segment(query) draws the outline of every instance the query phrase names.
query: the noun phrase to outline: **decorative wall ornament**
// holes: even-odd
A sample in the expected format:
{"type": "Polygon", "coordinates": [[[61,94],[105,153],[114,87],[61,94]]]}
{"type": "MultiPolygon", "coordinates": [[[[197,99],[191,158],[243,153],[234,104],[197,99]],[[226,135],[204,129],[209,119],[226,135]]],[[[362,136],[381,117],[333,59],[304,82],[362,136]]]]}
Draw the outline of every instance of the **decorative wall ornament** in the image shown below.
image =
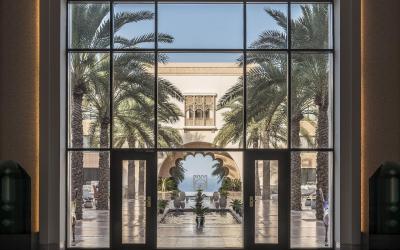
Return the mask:
{"type": "Polygon", "coordinates": [[[206,190],[207,188],[207,175],[193,175],[193,189],[196,190],[206,190]]]}

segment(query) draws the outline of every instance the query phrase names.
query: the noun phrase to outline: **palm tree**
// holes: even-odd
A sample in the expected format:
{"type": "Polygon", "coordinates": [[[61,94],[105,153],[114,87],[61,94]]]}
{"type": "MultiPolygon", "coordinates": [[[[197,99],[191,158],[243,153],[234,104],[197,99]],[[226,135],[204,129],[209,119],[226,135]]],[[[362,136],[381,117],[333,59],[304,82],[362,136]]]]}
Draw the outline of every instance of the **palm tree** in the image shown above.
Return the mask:
{"type": "MultiPolygon", "coordinates": [[[[85,48],[106,47],[109,42],[106,37],[108,27],[103,21],[104,17],[109,13],[109,7],[105,5],[79,5],[71,5],[72,23],[71,25],[72,29],[71,35],[72,41],[71,46],[75,48],[85,48]]],[[[89,70],[96,64],[96,58],[94,54],[79,55],[75,54],[71,56],[70,67],[70,84],[72,104],[71,117],[71,133],[72,141],[71,146],[74,148],[83,148],[83,113],[82,107],[84,96],[87,92],[90,76],[93,73],[89,70]]],[[[76,220],[82,219],[82,196],[83,174],[83,152],[77,151],[71,152],[71,179],[72,189],[75,193],[76,211],[76,220]]]]}
{"type": "Polygon", "coordinates": [[[217,162],[212,165],[213,170],[214,169],[211,174],[218,177],[218,183],[220,183],[223,179],[229,175],[229,168],[225,166],[224,165],[222,160],[220,159],[216,159],[217,162]]]}
{"type": "MultiPolygon", "coordinates": [[[[114,92],[114,119],[116,126],[114,126],[115,142],[115,147],[122,147],[126,142],[129,148],[142,147],[154,147],[154,118],[153,114],[154,100],[154,77],[150,72],[153,70],[150,69],[153,55],[147,54],[148,60],[138,60],[137,56],[132,57],[132,54],[118,56],[115,60],[116,70],[114,81],[117,89],[114,92]],[[136,93],[136,97],[132,95],[136,93]]],[[[159,119],[166,124],[175,122],[182,114],[176,105],[170,102],[170,97],[183,102],[182,92],[165,79],[158,79],[159,94],[158,97],[158,115],[159,119]]],[[[159,137],[159,145],[175,146],[181,144],[182,140],[178,131],[174,128],[163,126],[158,126],[159,137]]],[[[144,162],[139,161],[139,195],[144,196],[144,181],[145,167],[144,162]]],[[[128,177],[129,175],[129,170],[134,171],[135,167],[134,162],[128,166],[128,177]]],[[[162,54],[159,58],[161,63],[166,63],[166,57],[162,54]]],[[[134,188],[134,179],[132,178],[130,185],[134,188]]],[[[170,42],[166,40],[163,42],[170,42]]]]}
{"type": "MultiPolygon", "coordinates": [[[[127,53],[114,57],[113,105],[114,109],[113,116],[116,125],[114,129],[116,135],[116,141],[117,145],[122,145],[125,140],[129,147],[150,147],[154,146],[153,133],[154,126],[153,111],[154,99],[153,95],[154,91],[154,77],[148,71],[148,66],[151,55],[145,54],[127,53]]],[[[108,145],[108,141],[101,138],[108,138],[109,120],[109,112],[108,83],[99,79],[92,85],[93,89],[87,94],[89,101],[88,107],[93,119],[90,131],[95,131],[100,130],[100,146],[104,147],[108,145]]],[[[175,98],[182,102],[183,98],[179,90],[166,80],[161,79],[158,83],[160,91],[159,97],[163,100],[169,100],[169,98],[175,98]]],[[[170,123],[176,121],[181,114],[175,104],[170,103],[170,101],[164,101],[159,103],[159,109],[163,120],[170,123]]],[[[98,209],[107,209],[108,196],[108,176],[106,172],[100,172],[101,177],[99,181],[99,190],[98,209]]],[[[143,161],[139,161],[139,187],[138,192],[142,197],[144,194],[145,166],[143,161]]],[[[108,167],[108,162],[100,158],[99,164],[100,169],[108,167]]],[[[179,143],[180,140],[171,140],[167,143],[179,143]]],[[[108,64],[106,62],[103,69],[107,69],[108,64]]],[[[99,153],[101,158],[103,154],[107,157],[106,153],[99,153]]],[[[159,60],[166,60],[163,56],[159,60]]],[[[130,170],[134,170],[133,165],[130,170]]]]}
{"type": "MultiPolygon", "coordinates": [[[[293,64],[292,71],[292,90],[293,96],[291,109],[292,113],[291,120],[292,127],[291,129],[292,147],[300,147],[300,135],[307,136],[307,131],[301,128],[300,123],[304,118],[304,114],[315,104],[318,108],[317,141],[318,147],[328,147],[328,123],[327,114],[329,98],[327,83],[327,62],[311,56],[300,55],[300,60],[293,64]]],[[[252,81],[256,82],[258,76],[264,83],[273,82],[275,86],[280,86],[282,96],[277,95],[273,88],[264,87],[267,93],[257,90],[254,97],[249,97],[248,110],[260,115],[248,114],[248,137],[255,147],[261,144],[265,149],[271,143],[267,138],[272,138],[268,134],[277,134],[270,130],[268,121],[272,121],[274,117],[279,117],[276,112],[283,114],[278,120],[286,116],[285,105],[286,100],[282,97],[286,91],[278,79],[285,79],[282,71],[285,61],[277,63],[270,59],[266,60],[262,54],[249,55],[249,62],[257,64],[255,69],[262,71],[257,74],[252,67],[248,75],[248,93],[252,92],[252,81]],[[270,107],[265,109],[268,113],[262,112],[256,107],[270,107]],[[260,67],[263,61],[268,63],[264,69],[260,67]],[[263,72],[268,72],[271,77],[267,77],[263,72]],[[262,103],[270,99],[270,103],[262,103]],[[251,107],[252,102],[257,106],[251,107]],[[274,70],[278,74],[271,74],[274,70]],[[273,95],[268,95],[269,91],[273,95]],[[259,123],[265,121],[267,123],[259,123]]],[[[301,5],[302,17],[291,21],[292,31],[292,48],[326,48],[328,44],[327,27],[328,9],[327,5],[301,5]]],[[[292,156],[291,171],[291,209],[296,210],[301,210],[301,160],[299,152],[294,152],[292,156]]],[[[284,48],[287,43],[287,33],[276,30],[266,30],[260,34],[258,39],[250,45],[254,49],[271,49],[284,48]]],[[[318,185],[323,191],[326,197],[328,186],[328,178],[327,153],[318,153],[317,159],[318,185]]],[[[216,138],[216,142],[223,144],[227,141],[238,139],[238,132],[232,134],[233,127],[240,128],[239,124],[226,124],[222,129],[221,133],[216,138]]],[[[287,18],[284,12],[271,9],[265,9],[266,13],[271,16],[282,30],[287,30],[287,18]]],[[[229,101],[234,99],[232,94],[242,95],[242,89],[238,86],[234,86],[225,94],[225,99],[229,101]]],[[[319,196],[317,202],[317,218],[322,219],[322,203],[319,196]]],[[[285,133],[281,133],[283,137],[278,136],[279,140],[284,141],[285,133]]]]}
{"type": "MultiPolygon", "coordinates": [[[[113,93],[114,119],[121,121],[115,127],[122,127],[127,130],[122,133],[128,135],[126,139],[131,146],[137,143],[147,146],[151,145],[151,130],[149,126],[153,118],[149,118],[150,111],[142,115],[153,106],[154,78],[146,69],[149,64],[154,63],[154,56],[150,53],[126,53],[118,54],[113,58],[115,66],[114,70],[113,93]],[[126,113],[134,111],[134,115],[126,113]]],[[[83,136],[82,115],[83,111],[91,115],[91,121],[90,132],[92,145],[96,144],[102,147],[108,147],[109,143],[110,108],[109,97],[109,55],[89,53],[81,53],[72,56],[72,66],[73,98],[73,119],[72,124],[73,138],[77,137],[77,143],[72,145],[78,147],[83,145],[83,136]]],[[[74,41],[83,41],[83,44],[73,44],[80,48],[88,48],[107,47],[110,40],[109,31],[110,24],[108,19],[109,9],[103,5],[89,4],[74,5],[72,13],[77,16],[72,17],[80,23],[74,23],[76,32],[72,36],[74,41]]],[[[97,209],[108,209],[108,175],[109,155],[105,152],[99,152],[99,195],[97,209]]],[[[114,18],[114,32],[120,30],[125,24],[154,19],[154,13],[147,11],[125,12],[116,14],[114,18]]],[[[154,42],[154,34],[148,34],[130,40],[118,36],[114,37],[114,43],[124,48],[134,48],[143,43],[154,42]]],[[[72,171],[77,183],[81,183],[83,162],[81,154],[77,154],[73,160],[74,166],[72,171]]],[[[168,92],[164,85],[172,85],[165,80],[160,83],[162,91],[160,95],[171,96],[182,101],[182,94],[175,88],[168,92]]],[[[169,35],[158,34],[159,42],[172,42],[173,38],[169,35]]],[[[166,61],[166,56],[159,56],[160,62],[166,61]]],[[[117,143],[121,143],[121,138],[116,138],[117,143]]],[[[167,108],[175,106],[171,104],[167,108]]]]}
{"type": "MultiPolygon", "coordinates": [[[[286,105],[286,57],[263,53],[252,53],[248,55],[249,70],[247,75],[248,83],[248,93],[247,134],[247,147],[258,148],[280,147],[286,143],[286,137],[285,117],[287,108],[286,105]]],[[[238,142],[242,144],[243,119],[242,110],[242,99],[243,87],[241,78],[236,85],[230,88],[219,101],[218,109],[227,108],[230,110],[223,114],[225,123],[217,135],[214,141],[217,145],[224,146],[229,143],[233,143],[238,142]]],[[[263,199],[267,199],[270,197],[269,172],[269,162],[263,160],[263,199]]],[[[258,166],[257,164],[255,171],[255,179],[256,195],[261,195],[258,166]]],[[[241,57],[238,62],[242,63],[243,59],[241,57]]]]}
{"type": "Polygon", "coordinates": [[[184,179],[184,174],[186,170],[183,166],[183,162],[180,158],[175,161],[175,166],[171,167],[169,171],[169,173],[171,176],[171,177],[175,182],[178,186],[184,179]]]}
{"type": "MultiPolygon", "coordinates": [[[[321,148],[325,148],[329,146],[329,125],[328,119],[329,97],[328,77],[329,59],[327,55],[321,54],[317,55],[300,55],[296,58],[299,70],[303,73],[301,75],[305,84],[313,94],[311,99],[313,103],[317,108],[317,116],[316,145],[321,148]]],[[[301,5],[302,16],[293,22],[293,41],[292,46],[306,48],[327,48],[329,44],[329,26],[327,25],[329,16],[329,9],[328,5],[320,4],[308,4],[306,5],[301,5]]],[[[316,218],[322,220],[324,211],[322,197],[328,197],[329,181],[329,153],[325,152],[317,152],[317,190],[322,190],[323,196],[317,191],[316,212],[316,218]]]]}

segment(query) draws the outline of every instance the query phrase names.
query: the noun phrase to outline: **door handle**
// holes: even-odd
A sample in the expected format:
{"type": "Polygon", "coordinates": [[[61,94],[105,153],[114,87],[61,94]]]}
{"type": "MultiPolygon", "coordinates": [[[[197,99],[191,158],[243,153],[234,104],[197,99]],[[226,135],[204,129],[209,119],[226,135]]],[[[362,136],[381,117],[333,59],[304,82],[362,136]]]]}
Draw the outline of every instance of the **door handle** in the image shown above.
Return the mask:
{"type": "Polygon", "coordinates": [[[146,207],[150,208],[151,206],[151,198],[152,197],[148,196],[146,198],[146,207]]]}
{"type": "Polygon", "coordinates": [[[249,205],[250,207],[254,207],[254,196],[249,196],[249,205]]]}

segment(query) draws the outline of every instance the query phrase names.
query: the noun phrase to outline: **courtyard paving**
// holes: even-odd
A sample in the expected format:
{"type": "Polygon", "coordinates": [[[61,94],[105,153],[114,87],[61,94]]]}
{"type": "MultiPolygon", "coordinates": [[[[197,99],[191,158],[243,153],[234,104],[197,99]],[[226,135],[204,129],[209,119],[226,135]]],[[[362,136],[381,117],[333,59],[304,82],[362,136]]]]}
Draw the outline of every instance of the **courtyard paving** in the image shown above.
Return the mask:
{"type": "MultiPolygon", "coordinates": [[[[190,248],[195,246],[201,248],[239,248],[243,247],[243,233],[242,224],[238,223],[227,215],[221,218],[219,214],[215,213],[206,216],[206,222],[205,227],[201,230],[196,229],[194,222],[194,215],[190,212],[185,212],[185,216],[176,217],[166,223],[158,223],[157,228],[157,248],[190,248]]],[[[84,219],[78,222],[76,228],[76,241],[71,243],[71,246],[80,247],[105,247],[109,246],[109,215],[108,211],[99,211],[94,208],[90,209],[84,209],[84,219]]],[[[325,229],[323,223],[315,219],[315,213],[312,209],[301,211],[291,211],[291,246],[298,248],[307,248],[324,247],[325,243],[325,229]]],[[[278,228],[277,224],[279,218],[276,200],[256,201],[256,226],[255,243],[276,243],[278,236],[278,228]]],[[[144,227],[145,223],[144,202],[125,202],[123,205],[123,243],[144,243],[145,237],[145,232],[144,227]]],[[[187,208],[192,205],[190,200],[186,205],[187,208]]],[[[159,216],[157,221],[161,221],[161,216],[159,216]]],[[[172,204],[168,205],[172,208],[172,204]]],[[[209,203],[208,206],[213,207],[209,203]]]]}

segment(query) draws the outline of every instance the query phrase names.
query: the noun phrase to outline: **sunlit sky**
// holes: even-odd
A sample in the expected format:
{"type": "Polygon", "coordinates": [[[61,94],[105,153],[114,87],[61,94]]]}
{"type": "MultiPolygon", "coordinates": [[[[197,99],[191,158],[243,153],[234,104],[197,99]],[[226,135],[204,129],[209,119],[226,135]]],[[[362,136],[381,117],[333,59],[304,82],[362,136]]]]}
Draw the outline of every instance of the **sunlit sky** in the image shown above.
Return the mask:
{"type": "Polygon", "coordinates": [[[186,170],[185,174],[185,178],[183,182],[179,184],[178,188],[185,192],[195,192],[193,185],[193,175],[207,175],[207,183],[208,181],[207,189],[203,190],[205,192],[212,192],[217,191],[222,183],[218,183],[218,177],[211,175],[213,170],[212,166],[218,161],[212,159],[210,155],[204,156],[201,154],[197,154],[194,156],[190,155],[186,157],[183,162],[183,166],[186,170]]]}
{"type": "MultiPolygon", "coordinates": [[[[158,3],[158,32],[168,34],[174,37],[174,42],[169,44],[163,43],[158,44],[160,48],[195,48],[206,49],[210,48],[215,49],[243,49],[243,4],[194,4],[158,3]]],[[[257,39],[262,32],[268,30],[273,30],[284,31],[281,27],[277,26],[275,21],[264,10],[270,8],[287,13],[287,4],[247,4],[247,46],[257,39]]],[[[150,33],[154,33],[154,19],[126,25],[116,34],[127,38],[131,38],[150,33]]],[[[214,62],[234,62],[237,58],[237,54],[219,54],[218,56],[204,57],[188,57],[184,55],[176,56],[169,61],[180,62],[188,62],[192,61],[199,62],[203,61],[214,62]]],[[[149,11],[154,12],[154,4],[115,4],[115,13],[124,12],[149,11]]],[[[292,17],[297,19],[300,15],[299,5],[292,4],[292,17]]],[[[142,45],[142,48],[154,48],[154,43],[142,45]]]]}

